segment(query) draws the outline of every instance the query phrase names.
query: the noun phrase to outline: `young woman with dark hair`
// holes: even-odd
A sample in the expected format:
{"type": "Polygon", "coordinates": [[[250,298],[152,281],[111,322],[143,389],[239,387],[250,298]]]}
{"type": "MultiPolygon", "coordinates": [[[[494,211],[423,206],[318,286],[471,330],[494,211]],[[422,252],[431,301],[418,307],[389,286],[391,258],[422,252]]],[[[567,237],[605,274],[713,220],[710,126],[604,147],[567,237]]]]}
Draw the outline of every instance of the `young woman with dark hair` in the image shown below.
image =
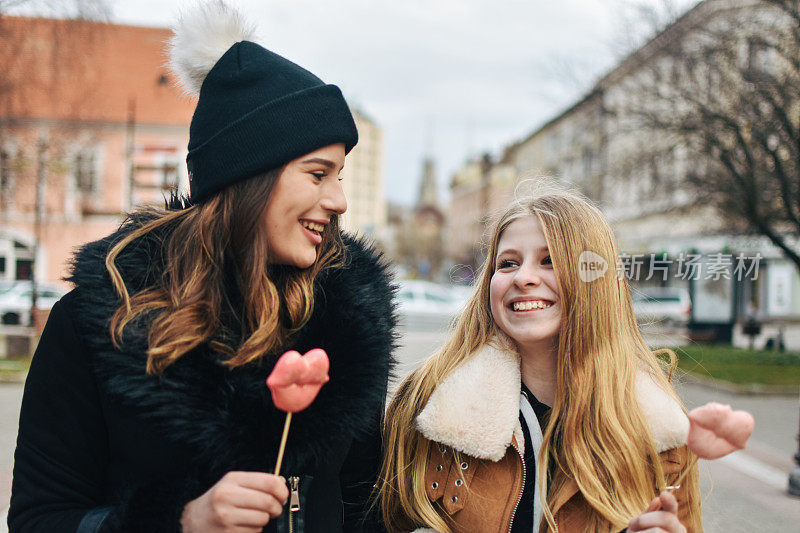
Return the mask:
{"type": "Polygon", "coordinates": [[[296,531],[319,532],[382,530],[381,524],[367,510],[381,461],[380,423],[392,358],[394,318],[390,277],[381,258],[362,241],[340,234],[337,219],[348,207],[338,178],[347,154],[357,141],[355,125],[340,90],[287,60],[251,42],[242,28],[238,15],[216,0],[184,18],[173,42],[172,57],[182,78],[200,92],[189,142],[190,197],[173,197],[166,209],[139,209],[116,232],[77,251],[70,279],[76,288],[54,306],[34,357],[24,392],[8,522],[12,531],[296,531]],[[323,348],[330,358],[330,379],[310,407],[294,416],[282,470],[287,479],[272,475],[285,415],[274,406],[265,381],[278,356],[289,350],[323,348]],[[222,48],[204,59],[197,50],[222,41],[222,48]]]}

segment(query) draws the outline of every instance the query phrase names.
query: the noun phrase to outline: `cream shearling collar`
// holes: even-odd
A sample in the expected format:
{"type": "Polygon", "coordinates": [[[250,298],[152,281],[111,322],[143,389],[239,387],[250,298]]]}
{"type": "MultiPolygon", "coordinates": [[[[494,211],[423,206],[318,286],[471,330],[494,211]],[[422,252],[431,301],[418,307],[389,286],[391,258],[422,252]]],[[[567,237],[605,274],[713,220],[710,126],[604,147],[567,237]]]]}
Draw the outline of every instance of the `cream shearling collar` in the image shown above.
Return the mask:
{"type": "MultiPolygon", "coordinates": [[[[518,356],[514,353],[487,345],[443,380],[435,390],[416,420],[418,430],[430,440],[450,446],[473,457],[497,461],[501,459],[510,445],[518,422],[521,375],[518,356]]],[[[659,453],[686,444],[689,426],[688,419],[680,405],[643,371],[638,377],[636,385],[638,401],[649,427],[659,453]]]]}

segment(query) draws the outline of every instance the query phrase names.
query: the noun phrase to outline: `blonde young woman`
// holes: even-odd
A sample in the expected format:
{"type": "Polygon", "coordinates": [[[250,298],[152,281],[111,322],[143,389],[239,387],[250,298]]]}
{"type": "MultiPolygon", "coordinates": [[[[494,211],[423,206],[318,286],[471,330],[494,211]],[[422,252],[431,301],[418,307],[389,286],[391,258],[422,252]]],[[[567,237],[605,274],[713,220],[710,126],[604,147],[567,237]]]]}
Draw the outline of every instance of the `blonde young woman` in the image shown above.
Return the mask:
{"type": "Polygon", "coordinates": [[[702,530],[696,464],[685,446],[689,423],[656,355],[645,345],[637,326],[626,281],[615,273],[617,250],[612,232],[602,213],[578,195],[559,189],[517,200],[505,211],[494,226],[488,256],[474,293],[446,344],[401,384],[388,409],[384,439],[387,451],[382,469],[380,497],[384,519],[390,531],[496,532],[507,531],[695,531],[702,530]],[[678,487],[673,487],[680,473],[690,470],[678,487]]]}

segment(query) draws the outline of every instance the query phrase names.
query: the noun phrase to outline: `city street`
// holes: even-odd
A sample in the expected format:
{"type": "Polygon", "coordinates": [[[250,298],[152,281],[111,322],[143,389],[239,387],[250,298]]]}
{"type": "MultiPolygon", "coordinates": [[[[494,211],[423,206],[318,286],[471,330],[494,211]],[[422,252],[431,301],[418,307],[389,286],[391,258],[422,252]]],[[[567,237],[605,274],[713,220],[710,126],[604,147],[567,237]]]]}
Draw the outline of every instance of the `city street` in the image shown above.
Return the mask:
{"type": "MultiPolygon", "coordinates": [[[[715,391],[685,382],[677,387],[688,408],[714,400],[730,404],[734,407],[750,411],[756,419],[756,426],[748,450],[735,453],[721,460],[701,462],[701,488],[704,499],[703,506],[705,527],[708,532],[752,532],[756,531],[791,532],[800,530],[800,499],[792,498],[786,494],[787,473],[792,466],[792,456],[797,449],[798,397],[737,395],[715,391]]],[[[23,388],[22,384],[0,384],[0,495],[4,515],[10,493],[11,473],[19,407],[23,388]]],[[[399,363],[398,378],[402,378],[442,343],[446,324],[440,320],[427,319],[406,322],[401,329],[401,346],[398,352],[399,363]]],[[[0,531],[6,531],[4,518],[0,531]]]]}

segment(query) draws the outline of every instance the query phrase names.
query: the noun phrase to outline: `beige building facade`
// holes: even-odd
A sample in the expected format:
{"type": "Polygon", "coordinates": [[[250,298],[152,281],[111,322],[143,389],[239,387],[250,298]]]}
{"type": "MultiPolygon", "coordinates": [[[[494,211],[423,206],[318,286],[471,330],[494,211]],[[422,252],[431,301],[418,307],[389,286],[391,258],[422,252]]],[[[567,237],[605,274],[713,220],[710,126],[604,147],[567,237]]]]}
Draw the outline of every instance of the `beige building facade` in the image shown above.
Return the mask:
{"type": "Polygon", "coordinates": [[[456,265],[466,265],[474,270],[479,267],[484,258],[487,245],[485,231],[493,216],[514,198],[517,175],[511,166],[502,162],[493,162],[485,155],[482,159],[467,162],[453,176],[450,183],[450,203],[446,209],[446,220],[444,229],[446,254],[456,265]]]}
{"type": "Polygon", "coordinates": [[[384,157],[383,132],[379,125],[364,112],[354,107],[352,110],[359,135],[358,143],[346,158],[345,168],[342,173],[342,186],[348,201],[348,208],[342,219],[344,230],[360,233],[378,241],[386,240],[387,210],[384,195],[384,157]]]}

